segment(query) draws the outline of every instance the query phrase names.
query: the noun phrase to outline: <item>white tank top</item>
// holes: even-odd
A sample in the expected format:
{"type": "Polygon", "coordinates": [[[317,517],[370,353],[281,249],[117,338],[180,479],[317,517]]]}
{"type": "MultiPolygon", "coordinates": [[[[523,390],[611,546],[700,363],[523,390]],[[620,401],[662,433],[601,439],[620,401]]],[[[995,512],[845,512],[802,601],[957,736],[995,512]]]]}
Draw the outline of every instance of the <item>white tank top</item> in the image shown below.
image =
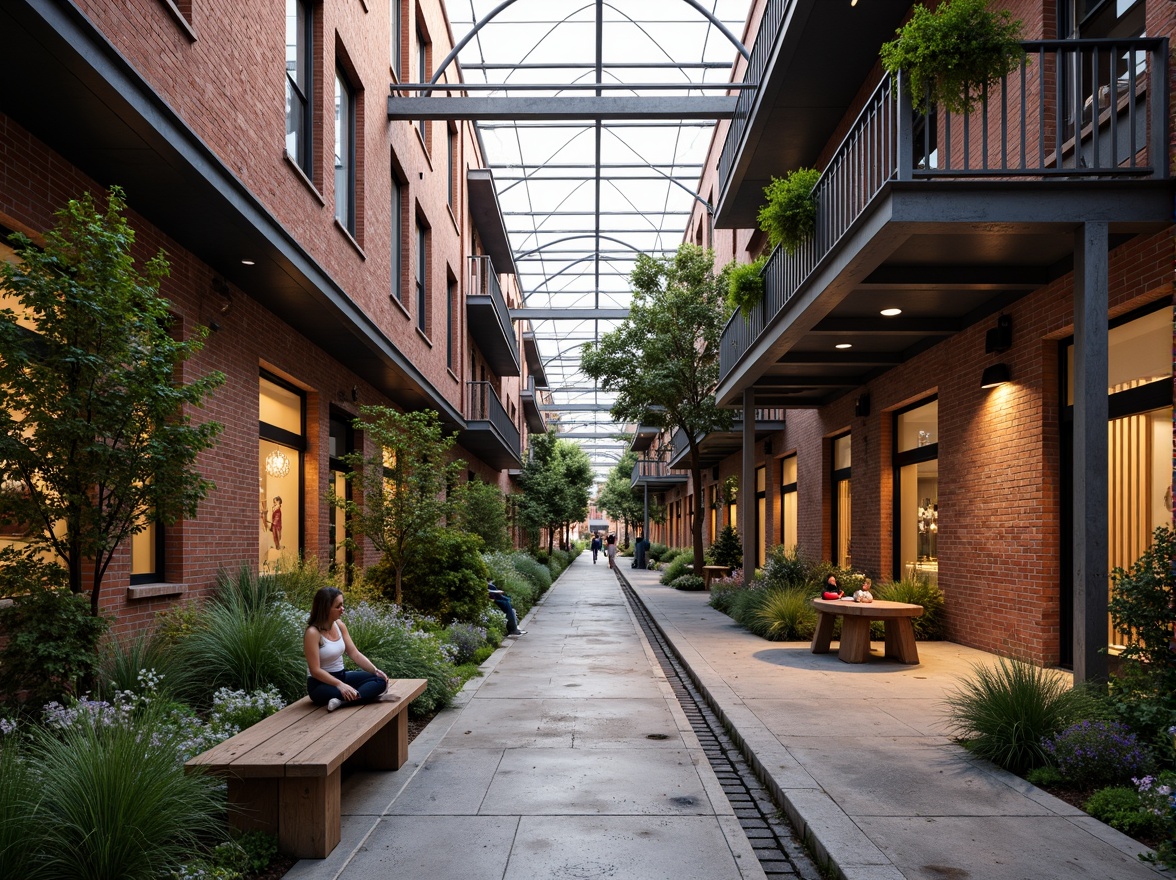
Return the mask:
{"type": "Polygon", "coordinates": [[[338,636],[336,640],[327,639],[324,634],[320,636],[320,667],[327,672],[338,672],[343,671],[344,667],[342,656],[345,650],[345,642],[336,624],[332,626],[332,634],[338,636]]]}

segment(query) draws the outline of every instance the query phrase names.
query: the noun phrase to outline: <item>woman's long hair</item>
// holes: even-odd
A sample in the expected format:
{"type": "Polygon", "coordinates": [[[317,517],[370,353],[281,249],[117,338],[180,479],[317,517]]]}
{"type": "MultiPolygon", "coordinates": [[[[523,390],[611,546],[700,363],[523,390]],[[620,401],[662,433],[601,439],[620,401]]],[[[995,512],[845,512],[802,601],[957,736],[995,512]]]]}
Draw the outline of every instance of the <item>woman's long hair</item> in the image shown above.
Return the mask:
{"type": "Polygon", "coordinates": [[[342,591],[334,587],[322,587],[316,593],[313,599],[311,611],[307,621],[307,627],[316,627],[323,635],[330,627],[330,611],[336,598],[342,596],[342,591]]]}

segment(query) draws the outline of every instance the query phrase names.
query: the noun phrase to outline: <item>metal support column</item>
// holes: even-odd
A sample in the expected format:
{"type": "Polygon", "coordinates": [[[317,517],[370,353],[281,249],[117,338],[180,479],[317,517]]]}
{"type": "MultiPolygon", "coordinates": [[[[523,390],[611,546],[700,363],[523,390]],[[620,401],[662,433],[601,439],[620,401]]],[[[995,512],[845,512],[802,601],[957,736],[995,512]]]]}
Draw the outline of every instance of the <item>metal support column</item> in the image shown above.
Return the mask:
{"type": "Polygon", "coordinates": [[[1108,659],[1104,650],[1108,642],[1108,331],[1109,246],[1108,227],[1105,222],[1085,222],[1075,234],[1074,271],[1074,365],[1073,515],[1074,683],[1106,680],[1108,673],[1108,659]]]}
{"type": "Polygon", "coordinates": [[[743,403],[742,474],[739,495],[740,522],[742,537],[744,583],[749,583],[755,569],[755,537],[757,533],[756,516],[757,512],[755,482],[755,440],[756,432],[754,402],[754,390],[750,388],[744,392],[743,403]]]}

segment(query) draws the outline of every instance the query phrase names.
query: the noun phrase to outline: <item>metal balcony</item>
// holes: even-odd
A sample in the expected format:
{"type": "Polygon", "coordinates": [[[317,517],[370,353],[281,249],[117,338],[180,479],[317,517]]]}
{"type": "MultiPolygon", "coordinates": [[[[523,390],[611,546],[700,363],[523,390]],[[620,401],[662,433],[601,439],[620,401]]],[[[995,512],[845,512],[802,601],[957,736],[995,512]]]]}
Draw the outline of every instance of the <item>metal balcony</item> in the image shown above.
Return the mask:
{"type": "Polygon", "coordinates": [[[983,96],[971,114],[953,115],[935,106],[918,115],[897,78],[883,77],[813,188],[818,217],[813,238],[791,254],[777,248],[764,268],[765,295],[746,320],[737,312],[728,322],[721,339],[719,401],[736,404],[745,388],[756,386],[758,403],[819,406],[941,339],[954,334],[1045,283],[1072,258],[1075,227],[1086,219],[1110,223],[1113,246],[1136,234],[1156,231],[1170,221],[1172,193],[1168,175],[1168,40],[1130,39],[1025,42],[1026,62],[983,96]],[[878,318],[882,302],[902,308],[902,319],[878,318]],[[834,342],[850,345],[843,354],[832,351],[834,342]]]}
{"type": "MultiPolygon", "coordinates": [[[[731,431],[717,431],[697,435],[702,467],[711,467],[718,464],[728,457],[741,451],[743,447],[743,418],[741,412],[735,412],[731,431]]],[[[785,412],[781,409],[755,409],[755,435],[758,442],[773,433],[785,428],[785,412]]],[[[670,444],[672,451],[667,463],[670,468],[686,469],[690,467],[689,444],[686,432],[677,428],[671,438],[670,444]]]]}
{"type": "Polygon", "coordinates": [[[467,386],[466,428],[461,432],[460,445],[491,467],[500,470],[521,468],[521,435],[490,382],[469,382],[467,386]]]}
{"type": "Polygon", "coordinates": [[[548,428],[542,407],[551,405],[551,395],[549,391],[537,387],[534,376],[528,376],[527,384],[522,390],[520,395],[524,416],[529,432],[533,434],[544,434],[548,428]]]}
{"type": "Polygon", "coordinates": [[[687,474],[680,472],[675,473],[670,471],[666,462],[658,459],[648,459],[642,458],[637,461],[633,469],[631,485],[634,489],[648,486],[652,489],[663,489],[667,487],[686,484],[689,478],[687,474]]]}
{"type": "Polygon", "coordinates": [[[510,318],[509,311],[493,264],[488,256],[477,255],[469,257],[470,279],[466,299],[468,325],[471,336],[492,370],[499,376],[520,376],[520,362],[518,345],[510,318]]]}

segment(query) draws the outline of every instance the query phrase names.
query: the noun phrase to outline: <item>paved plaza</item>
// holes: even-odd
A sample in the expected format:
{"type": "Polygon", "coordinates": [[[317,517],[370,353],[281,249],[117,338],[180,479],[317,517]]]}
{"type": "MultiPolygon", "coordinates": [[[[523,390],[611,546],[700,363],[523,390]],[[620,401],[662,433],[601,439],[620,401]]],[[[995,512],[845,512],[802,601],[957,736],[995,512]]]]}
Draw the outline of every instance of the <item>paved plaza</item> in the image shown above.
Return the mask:
{"type": "MultiPolygon", "coordinates": [[[[439,714],[410,746],[409,763],[396,773],[357,773],[344,781],[342,841],[327,860],[298,862],[288,880],[372,880],[392,877],[465,880],[567,878],[634,880],[741,880],[766,876],[618,583],[606,565],[583,553],[526,619],[528,634],[497,651],[449,709],[439,714]]],[[[657,573],[632,571],[624,558],[622,572],[698,686],[731,729],[817,857],[851,880],[1134,880],[1161,876],[1136,859],[1139,844],[1009,774],[974,760],[944,734],[940,697],[988,655],[949,643],[920,643],[920,665],[907,667],[877,659],[855,667],[796,643],[771,643],[751,635],[708,606],[706,594],[677,592],[657,583],[657,573]]]]}

